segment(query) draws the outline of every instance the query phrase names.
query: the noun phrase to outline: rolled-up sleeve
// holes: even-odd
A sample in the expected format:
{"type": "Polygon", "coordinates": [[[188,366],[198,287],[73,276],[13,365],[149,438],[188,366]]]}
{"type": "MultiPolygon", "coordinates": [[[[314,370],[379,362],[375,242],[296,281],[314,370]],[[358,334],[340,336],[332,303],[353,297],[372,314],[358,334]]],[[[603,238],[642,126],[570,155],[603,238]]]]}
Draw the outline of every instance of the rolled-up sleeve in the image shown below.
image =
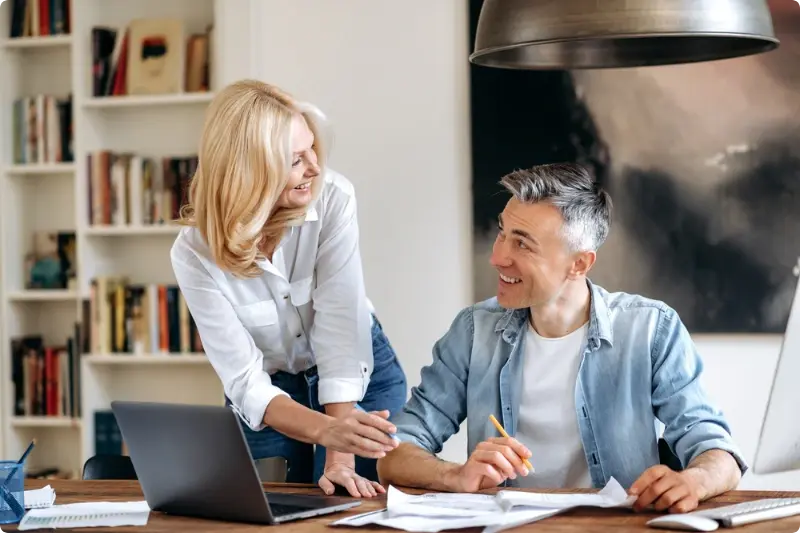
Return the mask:
{"type": "Polygon", "coordinates": [[[732,438],[730,428],[723,414],[712,402],[701,383],[703,363],[687,330],[675,311],[669,307],[661,312],[652,357],[653,368],[652,397],[654,413],[665,425],[664,438],[685,467],[701,454],[714,448],[728,452],[734,458],[743,474],[749,469],[740,450],[732,438]]]}
{"type": "Polygon", "coordinates": [[[263,420],[267,406],[276,396],[288,394],[272,384],[270,377],[263,369],[263,353],[256,346],[251,336],[239,319],[229,301],[221,292],[211,276],[198,259],[189,252],[179,253],[174,246],[171,252],[171,261],[178,285],[197,328],[205,352],[211,364],[221,381],[226,395],[230,400],[234,409],[250,428],[257,431],[265,427],[263,420]]]}
{"type": "Polygon", "coordinates": [[[411,443],[435,455],[441,452],[444,443],[459,430],[460,424],[467,418],[467,391],[474,325],[472,308],[467,308],[457,315],[446,334],[435,343],[433,350],[433,359],[430,365],[422,368],[420,385],[412,389],[410,399],[405,405],[391,420],[397,429],[396,436],[401,442],[411,443]]]}
{"type": "Polygon", "coordinates": [[[366,299],[359,245],[356,198],[352,188],[341,184],[335,184],[339,188],[326,203],[322,218],[322,224],[316,262],[316,285],[312,297],[315,315],[310,334],[310,341],[315,357],[319,375],[318,392],[320,404],[357,402],[363,399],[369,383],[373,365],[370,310],[366,299]]]}

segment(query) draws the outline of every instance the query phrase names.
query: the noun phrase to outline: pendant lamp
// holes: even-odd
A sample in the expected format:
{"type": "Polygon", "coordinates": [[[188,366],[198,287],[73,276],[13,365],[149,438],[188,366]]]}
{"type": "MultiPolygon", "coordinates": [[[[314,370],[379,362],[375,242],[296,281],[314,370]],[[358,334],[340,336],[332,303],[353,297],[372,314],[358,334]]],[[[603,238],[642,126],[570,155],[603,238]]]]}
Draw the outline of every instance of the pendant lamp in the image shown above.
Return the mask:
{"type": "Polygon", "coordinates": [[[578,69],[630,67],[698,62],[730,58],[766,52],[779,46],[766,0],[484,0],[478,20],[474,52],[468,57],[473,64],[512,69],[578,69]]]}

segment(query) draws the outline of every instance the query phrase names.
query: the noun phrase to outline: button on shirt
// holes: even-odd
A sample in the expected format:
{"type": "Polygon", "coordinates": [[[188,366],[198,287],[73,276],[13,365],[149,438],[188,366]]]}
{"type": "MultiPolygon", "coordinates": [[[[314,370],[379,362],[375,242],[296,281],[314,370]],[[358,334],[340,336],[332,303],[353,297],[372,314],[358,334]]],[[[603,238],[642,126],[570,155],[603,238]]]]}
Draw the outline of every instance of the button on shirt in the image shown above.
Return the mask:
{"type": "Polygon", "coordinates": [[[264,428],[263,417],[267,406],[274,397],[287,394],[271,383],[270,374],[279,371],[298,373],[317,365],[319,399],[322,404],[361,401],[366,391],[373,364],[371,333],[371,305],[365,294],[359,246],[356,199],[352,184],[340,174],[327,169],[323,189],[302,224],[288,228],[271,261],[258,260],[263,273],[255,278],[240,278],[216,266],[205,241],[196,228],[183,227],[171,249],[171,259],[177,282],[197,327],[205,351],[235,410],[253,431],[264,428]]]}

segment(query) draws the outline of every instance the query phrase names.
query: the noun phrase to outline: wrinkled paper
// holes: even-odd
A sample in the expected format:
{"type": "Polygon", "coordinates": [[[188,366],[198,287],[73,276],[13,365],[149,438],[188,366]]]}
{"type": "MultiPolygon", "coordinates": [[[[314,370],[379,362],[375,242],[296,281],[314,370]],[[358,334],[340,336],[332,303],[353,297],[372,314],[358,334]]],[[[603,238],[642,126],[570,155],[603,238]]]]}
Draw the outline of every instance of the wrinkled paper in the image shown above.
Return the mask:
{"type": "Polygon", "coordinates": [[[451,493],[428,493],[420,495],[410,495],[390,485],[387,495],[387,507],[382,510],[359,514],[336,521],[331,526],[359,527],[369,525],[379,525],[407,531],[434,533],[446,530],[474,527],[483,527],[483,533],[494,533],[540,520],[570,509],[583,506],[604,507],[630,507],[634,500],[615,479],[611,478],[607,485],[596,494],[560,494],[503,490],[494,495],[451,493]]]}

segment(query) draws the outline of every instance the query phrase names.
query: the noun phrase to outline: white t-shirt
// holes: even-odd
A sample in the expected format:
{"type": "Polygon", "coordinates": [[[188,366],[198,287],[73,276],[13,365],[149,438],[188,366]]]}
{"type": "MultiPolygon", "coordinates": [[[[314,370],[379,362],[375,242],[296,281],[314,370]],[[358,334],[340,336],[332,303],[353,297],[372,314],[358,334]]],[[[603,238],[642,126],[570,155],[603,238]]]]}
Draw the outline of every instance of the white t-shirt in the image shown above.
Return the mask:
{"type": "Polygon", "coordinates": [[[541,336],[529,325],[525,341],[525,357],[523,367],[523,390],[521,394],[516,438],[532,452],[530,460],[536,473],[517,477],[518,485],[522,487],[555,488],[591,488],[591,480],[580,436],[575,406],[574,394],[576,381],[589,323],[561,338],[546,338],[541,336]]]}

